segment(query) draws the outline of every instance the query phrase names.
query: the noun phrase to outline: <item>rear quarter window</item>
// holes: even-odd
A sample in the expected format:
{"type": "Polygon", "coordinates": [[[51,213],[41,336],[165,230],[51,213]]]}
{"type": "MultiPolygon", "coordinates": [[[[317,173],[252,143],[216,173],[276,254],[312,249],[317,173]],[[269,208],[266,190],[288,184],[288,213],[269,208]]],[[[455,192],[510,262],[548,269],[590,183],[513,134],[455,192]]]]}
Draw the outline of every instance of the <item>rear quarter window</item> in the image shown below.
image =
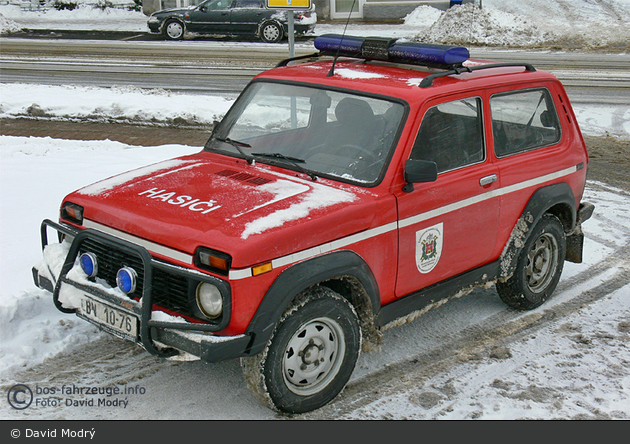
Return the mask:
{"type": "Polygon", "coordinates": [[[559,119],[549,91],[545,88],[541,88],[507,93],[496,94],[491,97],[490,102],[495,156],[503,157],[555,144],[560,141],[561,133],[559,119]]]}

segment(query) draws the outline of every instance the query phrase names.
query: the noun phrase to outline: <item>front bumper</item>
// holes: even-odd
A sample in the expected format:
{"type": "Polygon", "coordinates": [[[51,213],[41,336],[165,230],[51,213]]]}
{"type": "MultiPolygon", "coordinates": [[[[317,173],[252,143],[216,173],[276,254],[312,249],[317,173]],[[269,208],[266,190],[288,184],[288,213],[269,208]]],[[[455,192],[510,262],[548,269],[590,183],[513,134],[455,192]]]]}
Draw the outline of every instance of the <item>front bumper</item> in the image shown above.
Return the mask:
{"type": "Polygon", "coordinates": [[[137,342],[154,355],[168,357],[185,352],[207,361],[214,362],[241,356],[247,356],[251,340],[250,335],[220,336],[213,333],[225,329],[230,317],[230,300],[229,287],[226,282],[209,275],[156,260],[145,248],[102,232],[91,229],[79,230],[44,219],[41,226],[42,247],[44,251],[44,260],[32,269],[35,285],[53,293],[53,300],[58,309],[67,313],[74,313],[114,335],[137,342]],[[153,288],[154,277],[165,273],[187,281],[189,287],[196,282],[208,282],[218,287],[224,296],[224,315],[213,323],[189,322],[177,317],[166,315],[155,305],[153,288]],[[89,280],[78,264],[77,260],[82,246],[87,240],[111,247],[111,251],[127,253],[141,259],[143,287],[141,296],[133,298],[99,280],[89,280]],[[88,316],[80,301],[91,300],[94,304],[117,313],[128,322],[137,322],[137,328],[133,328],[134,335],[127,335],[115,325],[110,326],[101,320],[88,316]],[[66,244],[67,252],[62,266],[56,268],[47,262],[48,228],[56,230],[60,235],[72,240],[71,244],[66,244]]]}

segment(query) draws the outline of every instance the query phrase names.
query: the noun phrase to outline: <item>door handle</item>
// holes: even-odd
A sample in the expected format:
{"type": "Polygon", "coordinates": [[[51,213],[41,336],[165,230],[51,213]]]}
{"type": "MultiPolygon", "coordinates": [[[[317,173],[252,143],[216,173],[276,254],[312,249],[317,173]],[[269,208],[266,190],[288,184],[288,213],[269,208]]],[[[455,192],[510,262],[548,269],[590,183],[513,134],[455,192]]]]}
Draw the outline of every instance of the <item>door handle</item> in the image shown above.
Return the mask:
{"type": "Polygon", "coordinates": [[[497,181],[498,178],[496,174],[491,174],[493,175],[486,176],[480,179],[480,186],[486,186],[491,184],[497,181]]]}

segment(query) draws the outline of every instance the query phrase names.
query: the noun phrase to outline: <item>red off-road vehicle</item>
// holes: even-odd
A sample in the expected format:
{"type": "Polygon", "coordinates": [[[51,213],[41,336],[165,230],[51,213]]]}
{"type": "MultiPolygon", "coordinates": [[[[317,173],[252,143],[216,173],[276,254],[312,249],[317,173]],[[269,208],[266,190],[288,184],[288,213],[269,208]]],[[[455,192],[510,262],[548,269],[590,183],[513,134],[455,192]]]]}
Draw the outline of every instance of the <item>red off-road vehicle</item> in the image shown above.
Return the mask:
{"type": "Polygon", "coordinates": [[[588,154],[565,90],[556,78],[527,64],[501,64],[469,60],[466,48],[403,43],[388,39],[323,35],[314,40],[318,54],[284,61],[253,79],[215,129],[201,152],[144,167],[82,188],[63,199],[59,223],[47,220],[41,225],[45,259],[33,269],[35,284],[51,291],[58,309],[76,314],[114,334],[139,343],[150,353],[166,357],[185,352],[211,362],[240,356],[247,382],[256,397],[282,412],[305,412],[325,405],[341,391],[351,375],[362,346],[378,344],[383,329],[475,286],[495,283],[498,294],[511,308],[532,309],[543,303],[556,288],[565,260],[581,262],[583,236],[580,224],[591,216],[593,205],[581,203],[587,170],[588,154]],[[48,231],[59,231],[60,242],[48,244],[48,231]]]}

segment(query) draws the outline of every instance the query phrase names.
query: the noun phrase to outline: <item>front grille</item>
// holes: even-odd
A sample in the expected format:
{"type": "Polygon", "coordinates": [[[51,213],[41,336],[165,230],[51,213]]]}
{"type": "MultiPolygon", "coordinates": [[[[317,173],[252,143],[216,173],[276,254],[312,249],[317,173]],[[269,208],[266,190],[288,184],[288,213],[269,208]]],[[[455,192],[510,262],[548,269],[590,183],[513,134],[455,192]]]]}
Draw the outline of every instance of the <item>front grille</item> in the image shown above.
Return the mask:
{"type": "MultiPolygon", "coordinates": [[[[105,243],[98,239],[88,238],[83,241],[78,253],[90,252],[96,255],[98,262],[98,272],[96,277],[104,280],[112,287],[116,287],[116,275],[119,269],[126,266],[134,269],[137,274],[137,281],[136,290],[128,296],[132,298],[142,298],[145,282],[145,274],[143,262],[141,256],[136,253],[122,249],[113,244],[105,243]]],[[[186,277],[168,272],[159,268],[153,268],[152,297],[153,303],[169,310],[188,316],[194,317],[189,302],[189,289],[191,285],[186,277]]]]}
{"type": "Polygon", "coordinates": [[[136,254],[131,254],[112,245],[107,245],[93,238],[86,238],[79,249],[79,255],[85,252],[91,252],[96,255],[98,262],[98,272],[97,277],[106,281],[112,287],[116,287],[116,277],[118,270],[125,266],[133,268],[137,274],[137,283],[136,290],[131,296],[141,297],[144,286],[144,268],[142,258],[136,254]]]}
{"type": "Polygon", "coordinates": [[[189,281],[184,277],[172,274],[160,269],[155,269],[153,275],[153,303],[173,311],[189,316],[194,316],[189,305],[189,281]]]}

